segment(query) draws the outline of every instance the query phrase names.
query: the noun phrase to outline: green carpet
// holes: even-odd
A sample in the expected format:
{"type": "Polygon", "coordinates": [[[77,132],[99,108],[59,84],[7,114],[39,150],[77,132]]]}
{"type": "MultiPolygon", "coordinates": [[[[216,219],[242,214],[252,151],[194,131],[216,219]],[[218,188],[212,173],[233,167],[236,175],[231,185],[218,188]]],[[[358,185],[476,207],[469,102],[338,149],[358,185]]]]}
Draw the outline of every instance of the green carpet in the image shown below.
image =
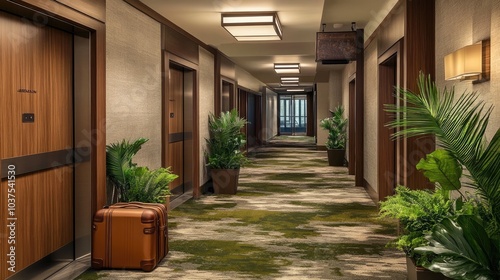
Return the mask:
{"type": "Polygon", "coordinates": [[[169,221],[170,253],[153,272],[111,270],[86,272],[80,279],[406,279],[405,259],[403,254],[385,246],[396,235],[396,225],[394,221],[378,219],[377,208],[362,188],[354,187],[353,176],[348,175],[345,167],[331,167],[327,165],[326,152],[304,147],[277,147],[270,145],[252,152],[249,166],[242,169],[237,196],[204,196],[200,199],[188,201],[171,212],[169,221]]]}

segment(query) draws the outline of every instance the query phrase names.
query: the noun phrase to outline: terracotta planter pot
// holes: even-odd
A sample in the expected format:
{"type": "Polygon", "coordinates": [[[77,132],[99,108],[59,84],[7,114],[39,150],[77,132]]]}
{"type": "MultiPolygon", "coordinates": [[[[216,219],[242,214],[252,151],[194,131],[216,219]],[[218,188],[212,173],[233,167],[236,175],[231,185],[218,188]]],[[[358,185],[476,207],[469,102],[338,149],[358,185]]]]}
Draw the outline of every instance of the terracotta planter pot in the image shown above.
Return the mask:
{"type": "Polygon", "coordinates": [[[435,272],[433,272],[422,267],[416,266],[413,260],[407,257],[406,259],[407,263],[408,280],[442,280],[449,279],[443,275],[443,274],[435,272]]]}
{"type": "Polygon", "coordinates": [[[328,158],[329,166],[344,166],[345,150],[346,149],[328,149],[327,152],[328,154],[328,158]]]}
{"type": "Polygon", "coordinates": [[[237,190],[239,176],[240,168],[236,169],[211,169],[211,174],[213,182],[214,192],[216,194],[236,194],[237,190]]]}

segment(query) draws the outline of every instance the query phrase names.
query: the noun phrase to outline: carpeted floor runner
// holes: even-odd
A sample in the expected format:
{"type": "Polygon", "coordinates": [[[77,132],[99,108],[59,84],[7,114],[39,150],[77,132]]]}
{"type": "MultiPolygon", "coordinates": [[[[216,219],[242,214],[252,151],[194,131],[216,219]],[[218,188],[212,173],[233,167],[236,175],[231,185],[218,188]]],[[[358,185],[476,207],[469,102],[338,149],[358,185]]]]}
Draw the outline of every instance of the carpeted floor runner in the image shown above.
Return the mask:
{"type": "Polygon", "coordinates": [[[325,151],[317,151],[309,146],[291,145],[275,145],[271,144],[251,152],[251,163],[241,170],[240,182],[237,196],[223,196],[207,195],[198,200],[191,200],[170,212],[170,253],[153,272],[107,270],[98,272],[89,271],[79,279],[406,279],[406,266],[403,254],[385,246],[396,235],[396,223],[392,221],[378,219],[376,206],[363,189],[354,186],[354,177],[348,175],[346,167],[328,167],[325,151]]]}

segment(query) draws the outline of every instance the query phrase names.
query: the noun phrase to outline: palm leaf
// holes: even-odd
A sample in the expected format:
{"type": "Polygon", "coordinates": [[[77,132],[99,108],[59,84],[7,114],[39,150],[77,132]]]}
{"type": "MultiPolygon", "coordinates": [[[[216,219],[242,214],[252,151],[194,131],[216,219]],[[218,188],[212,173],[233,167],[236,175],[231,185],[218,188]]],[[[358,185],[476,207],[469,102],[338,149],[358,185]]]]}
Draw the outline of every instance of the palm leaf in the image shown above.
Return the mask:
{"type": "Polygon", "coordinates": [[[118,189],[120,195],[123,195],[123,191],[127,186],[127,180],[125,172],[131,168],[136,165],[132,161],[132,157],[141,149],[142,145],[149,140],[144,138],[140,138],[132,142],[125,140],[116,143],[112,143],[106,146],[106,169],[107,175],[111,182],[113,183],[114,187],[118,189]]]}
{"type": "Polygon", "coordinates": [[[486,106],[483,101],[478,99],[479,95],[475,92],[469,93],[464,93],[457,98],[453,89],[440,92],[430,78],[420,74],[418,81],[419,94],[407,90],[399,89],[400,98],[405,105],[400,107],[393,105],[386,105],[387,111],[395,113],[397,117],[387,125],[392,128],[400,128],[393,137],[407,137],[420,136],[432,134],[436,136],[439,145],[457,160],[469,171],[472,181],[471,185],[483,199],[486,204],[486,208],[491,211],[492,227],[497,229],[492,234],[500,236],[500,175],[498,171],[500,164],[500,135],[498,130],[489,145],[486,141],[485,134],[493,106],[486,106]]]}

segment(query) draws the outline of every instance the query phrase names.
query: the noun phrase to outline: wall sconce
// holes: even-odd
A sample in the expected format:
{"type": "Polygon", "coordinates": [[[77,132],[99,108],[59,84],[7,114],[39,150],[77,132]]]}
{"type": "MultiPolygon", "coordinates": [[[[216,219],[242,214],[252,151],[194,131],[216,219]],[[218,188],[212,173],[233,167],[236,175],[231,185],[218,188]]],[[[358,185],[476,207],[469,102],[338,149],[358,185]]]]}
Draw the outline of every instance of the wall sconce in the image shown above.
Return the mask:
{"type": "Polygon", "coordinates": [[[276,12],[238,12],[236,13],[222,13],[221,18],[221,24],[237,41],[257,41],[280,40],[282,39],[282,28],[278,16],[276,12]]]}
{"type": "Polygon", "coordinates": [[[446,55],[444,59],[445,69],[445,80],[473,80],[474,84],[486,81],[488,81],[490,77],[490,39],[484,40],[479,43],[467,46],[457,50],[450,54],[446,55]]]}
{"type": "Polygon", "coordinates": [[[274,69],[276,73],[281,74],[285,74],[289,73],[296,74],[300,73],[300,64],[298,63],[275,63],[274,65],[274,69]]]}

